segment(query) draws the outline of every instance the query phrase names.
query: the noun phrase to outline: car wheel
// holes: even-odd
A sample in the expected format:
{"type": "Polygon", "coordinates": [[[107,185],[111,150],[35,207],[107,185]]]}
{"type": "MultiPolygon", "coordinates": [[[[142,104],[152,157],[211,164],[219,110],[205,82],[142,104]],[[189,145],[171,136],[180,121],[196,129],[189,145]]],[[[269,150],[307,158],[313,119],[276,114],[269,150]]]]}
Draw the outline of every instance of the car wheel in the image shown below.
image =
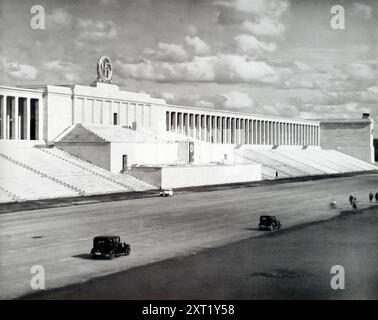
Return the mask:
{"type": "Polygon", "coordinates": [[[110,260],[111,260],[115,259],[115,252],[113,251],[111,251],[109,256],[110,260]]]}

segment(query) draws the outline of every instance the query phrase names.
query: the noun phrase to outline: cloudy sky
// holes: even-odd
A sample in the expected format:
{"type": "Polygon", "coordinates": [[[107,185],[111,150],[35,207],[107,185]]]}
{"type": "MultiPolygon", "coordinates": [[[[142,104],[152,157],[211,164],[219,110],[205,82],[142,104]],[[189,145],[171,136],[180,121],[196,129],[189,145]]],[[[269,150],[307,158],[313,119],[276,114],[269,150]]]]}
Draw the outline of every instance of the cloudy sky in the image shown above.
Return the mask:
{"type": "Polygon", "coordinates": [[[171,103],[211,108],[219,108],[265,114],[311,118],[337,118],[360,117],[362,112],[371,112],[378,123],[378,0],[355,1],[257,0],[86,0],[79,1],[36,0],[0,0],[0,85],[36,84],[88,84],[96,78],[96,61],[99,56],[108,55],[114,62],[114,80],[123,90],[148,92],[156,97],[162,97],[171,103]],[[33,30],[30,25],[31,17],[30,8],[36,4],[43,5],[46,14],[44,30],[33,30]],[[345,10],[345,30],[331,29],[331,6],[341,4],[345,10]]]}

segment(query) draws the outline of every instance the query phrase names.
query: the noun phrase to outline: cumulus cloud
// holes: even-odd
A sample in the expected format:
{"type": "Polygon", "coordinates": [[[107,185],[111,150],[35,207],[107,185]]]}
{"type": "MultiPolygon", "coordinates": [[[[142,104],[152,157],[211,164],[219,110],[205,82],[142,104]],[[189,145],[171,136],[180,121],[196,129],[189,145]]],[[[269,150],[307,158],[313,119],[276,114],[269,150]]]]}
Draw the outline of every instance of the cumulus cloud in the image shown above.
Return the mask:
{"type": "Polygon", "coordinates": [[[104,7],[116,8],[120,7],[120,6],[117,0],[99,0],[99,4],[104,7]]]}
{"type": "Polygon", "coordinates": [[[348,78],[348,80],[353,81],[357,84],[366,85],[370,84],[374,84],[378,79],[378,63],[348,63],[337,66],[348,78]]]}
{"type": "Polygon", "coordinates": [[[169,62],[182,62],[187,60],[188,56],[186,51],[183,47],[183,46],[178,44],[170,43],[159,42],[158,44],[158,48],[155,50],[150,48],[146,48],[143,53],[147,56],[154,59],[155,60],[169,62]]]}
{"type": "Polygon", "coordinates": [[[195,37],[187,36],[186,35],[185,40],[186,44],[194,50],[194,54],[199,56],[206,55],[210,52],[210,46],[205,42],[203,40],[196,36],[195,37]]]}
{"type": "Polygon", "coordinates": [[[321,96],[312,100],[313,103],[324,105],[342,105],[350,103],[374,104],[378,103],[378,86],[374,86],[362,90],[354,91],[347,91],[343,92],[339,91],[324,91],[321,96]]]}
{"type": "Polygon", "coordinates": [[[215,107],[214,103],[205,97],[203,97],[200,95],[196,93],[192,93],[176,94],[169,92],[162,92],[164,93],[160,93],[153,95],[156,97],[165,99],[167,103],[177,105],[181,105],[197,107],[202,108],[213,108],[215,107]]]}
{"type": "Polygon", "coordinates": [[[117,65],[123,77],[128,78],[149,80],[165,82],[207,82],[230,83],[253,83],[268,84],[277,83],[279,79],[274,70],[266,63],[262,61],[255,61],[242,56],[227,54],[220,54],[216,56],[194,57],[192,61],[177,63],[173,63],[150,61],[145,61],[136,64],[122,63],[117,60],[117,65]]]}
{"type": "Polygon", "coordinates": [[[257,36],[281,37],[285,34],[286,28],[284,24],[267,16],[262,17],[258,18],[254,21],[250,21],[248,20],[244,21],[243,26],[242,24],[243,29],[257,36]]]}
{"type": "Polygon", "coordinates": [[[202,108],[211,108],[231,110],[235,110],[252,112],[252,110],[255,106],[255,101],[246,93],[234,90],[229,92],[212,95],[202,95],[195,93],[176,94],[169,92],[164,92],[155,96],[165,99],[168,103],[172,104],[181,105],[192,106],[202,108]]]}
{"type": "Polygon", "coordinates": [[[38,74],[38,70],[34,66],[27,64],[21,64],[15,61],[11,61],[5,58],[1,57],[0,59],[0,63],[1,69],[7,73],[10,76],[15,79],[20,80],[35,80],[38,74]]]}
{"type": "Polygon", "coordinates": [[[191,24],[187,26],[187,31],[189,35],[193,37],[194,36],[196,35],[198,31],[196,26],[195,26],[191,24]]]}
{"type": "Polygon", "coordinates": [[[70,26],[73,24],[74,18],[68,11],[62,8],[53,8],[51,14],[46,15],[46,22],[48,27],[52,25],[66,26],[70,26]]]}
{"type": "Polygon", "coordinates": [[[350,16],[352,16],[363,19],[368,20],[371,18],[373,9],[371,6],[362,3],[356,2],[354,3],[353,3],[351,8],[348,12],[350,16]]]}
{"type": "Polygon", "coordinates": [[[222,95],[225,99],[223,106],[224,108],[231,109],[235,108],[238,109],[249,109],[253,108],[255,104],[253,99],[247,94],[242,92],[236,91],[232,91],[222,95]]]}
{"type": "Polygon", "coordinates": [[[275,17],[280,17],[286,12],[290,5],[289,1],[283,0],[252,0],[254,1],[248,0],[233,0],[231,1],[216,1],[213,3],[227,8],[231,8],[238,11],[243,12],[256,14],[261,15],[269,15],[275,17]]]}
{"type": "Polygon", "coordinates": [[[238,51],[244,54],[257,54],[265,51],[268,52],[273,52],[277,49],[276,44],[272,43],[267,43],[259,40],[253,36],[245,34],[241,34],[234,37],[238,51]]]}
{"type": "Polygon", "coordinates": [[[115,25],[115,23],[109,20],[107,21],[99,21],[91,20],[79,19],[77,25],[79,33],[79,37],[84,39],[91,40],[97,40],[105,38],[116,38],[118,35],[115,25]]]}
{"type": "Polygon", "coordinates": [[[43,64],[43,68],[48,71],[56,73],[59,77],[59,78],[72,82],[76,82],[80,80],[80,77],[78,72],[78,68],[75,64],[68,62],[57,60],[53,60],[55,61],[50,61],[43,64]]]}

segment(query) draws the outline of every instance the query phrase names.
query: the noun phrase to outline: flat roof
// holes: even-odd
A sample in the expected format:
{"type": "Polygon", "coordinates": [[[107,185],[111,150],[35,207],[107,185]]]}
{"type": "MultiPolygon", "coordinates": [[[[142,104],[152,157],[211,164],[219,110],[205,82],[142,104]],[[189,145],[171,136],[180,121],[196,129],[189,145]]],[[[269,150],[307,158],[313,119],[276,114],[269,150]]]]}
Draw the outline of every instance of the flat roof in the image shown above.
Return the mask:
{"type": "Polygon", "coordinates": [[[370,118],[365,118],[361,119],[323,119],[317,120],[321,123],[369,123],[374,122],[374,120],[370,118]]]}

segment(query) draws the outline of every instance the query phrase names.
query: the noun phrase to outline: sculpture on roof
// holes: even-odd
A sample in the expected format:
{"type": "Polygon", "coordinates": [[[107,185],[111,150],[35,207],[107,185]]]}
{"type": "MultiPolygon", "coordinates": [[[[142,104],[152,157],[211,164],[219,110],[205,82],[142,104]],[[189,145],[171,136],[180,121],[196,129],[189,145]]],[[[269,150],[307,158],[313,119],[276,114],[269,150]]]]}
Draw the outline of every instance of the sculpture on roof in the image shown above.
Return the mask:
{"type": "Polygon", "coordinates": [[[97,61],[97,81],[112,83],[113,66],[110,58],[106,56],[101,56],[97,61]]]}

